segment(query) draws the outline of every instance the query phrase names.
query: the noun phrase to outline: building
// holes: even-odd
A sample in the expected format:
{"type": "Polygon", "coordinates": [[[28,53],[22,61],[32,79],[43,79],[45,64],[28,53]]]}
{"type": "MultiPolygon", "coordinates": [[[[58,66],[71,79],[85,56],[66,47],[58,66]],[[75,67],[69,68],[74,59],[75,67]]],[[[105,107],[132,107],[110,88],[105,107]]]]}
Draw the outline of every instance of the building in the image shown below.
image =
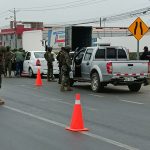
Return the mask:
{"type": "Polygon", "coordinates": [[[18,48],[16,49],[22,48],[22,35],[24,31],[39,30],[43,30],[43,22],[17,22],[15,27],[14,25],[14,23],[12,20],[10,23],[10,28],[5,29],[1,29],[0,34],[0,46],[10,46],[12,50],[13,49],[18,48]]]}

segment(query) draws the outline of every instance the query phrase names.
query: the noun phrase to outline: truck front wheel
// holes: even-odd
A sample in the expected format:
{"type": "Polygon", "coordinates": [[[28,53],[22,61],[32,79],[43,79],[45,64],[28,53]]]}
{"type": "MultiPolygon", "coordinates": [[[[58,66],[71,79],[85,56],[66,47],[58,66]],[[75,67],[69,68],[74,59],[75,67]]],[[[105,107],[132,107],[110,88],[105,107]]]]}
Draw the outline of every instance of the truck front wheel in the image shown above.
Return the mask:
{"type": "Polygon", "coordinates": [[[138,83],[134,83],[130,85],[128,85],[129,90],[133,92],[138,92],[140,90],[141,86],[142,85],[138,83]]]}
{"type": "Polygon", "coordinates": [[[98,73],[93,73],[91,77],[91,88],[93,92],[99,92],[103,90],[104,89],[104,85],[103,87],[102,84],[101,85],[98,73]]]}

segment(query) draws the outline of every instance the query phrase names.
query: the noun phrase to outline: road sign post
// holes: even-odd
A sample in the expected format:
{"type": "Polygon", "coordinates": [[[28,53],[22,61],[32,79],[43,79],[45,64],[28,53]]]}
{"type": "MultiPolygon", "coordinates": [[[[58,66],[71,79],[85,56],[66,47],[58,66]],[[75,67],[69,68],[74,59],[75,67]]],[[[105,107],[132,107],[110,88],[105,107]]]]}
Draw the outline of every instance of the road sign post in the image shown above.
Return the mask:
{"type": "Polygon", "coordinates": [[[140,45],[139,41],[149,29],[149,27],[142,21],[140,17],[138,17],[129,27],[128,29],[133,35],[137,40],[137,60],[139,60],[139,43],[140,45]]]}
{"type": "Polygon", "coordinates": [[[139,60],[139,40],[137,40],[137,60],[139,60]]]}

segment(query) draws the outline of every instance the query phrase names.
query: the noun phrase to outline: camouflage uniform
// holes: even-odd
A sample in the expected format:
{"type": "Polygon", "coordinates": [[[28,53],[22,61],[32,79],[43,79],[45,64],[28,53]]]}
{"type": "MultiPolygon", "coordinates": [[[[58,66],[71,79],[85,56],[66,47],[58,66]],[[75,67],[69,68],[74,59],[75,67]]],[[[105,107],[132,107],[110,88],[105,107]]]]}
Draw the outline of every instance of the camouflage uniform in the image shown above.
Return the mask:
{"type": "Polygon", "coordinates": [[[68,90],[66,91],[71,91],[72,89],[70,87],[70,79],[69,74],[71,70],[71,65],[72,63],[70,55],[69,56],[70,47],[65,47],[65,49],[62,54],[61,56],[62,60],[61,75],[62,76],[61,89],[59,90],[63,91],[68,90]]]}
{"type": "MultiPolygon", "coordinates": [[[[0,89],[1,87],[2,81],[2,77],[1,76],[3,73],[3,54],[0,50],[0,89]]],[[[4,103],[4,101],[0,99],[0,105],[3,105],[4,103]]]]}
{"type": "Polygon", "coordinates": [[[14,54],[9,50],[11,49],[7,48],[7,51],[5,55],[5,71],[4,76],[7,76],[7,69],[9,73],[9,77],[11,77],[12,61],[12,60],[14,56],[14,54]]]}
{"type": "Polygon", "coordinates": [[[52,53],[51,54],[52,48],[53,47],[48,47],[46,53],[45,52],[44,56],[47,62],[48,71],[47,72],[47,80],[49,81],[54,80],[53,75],[53,65],[54,57],[52,53]]]}
{"type": "MultiPolygon", "coordinates": [[[[64,48],[65,47],[62,47],[58,54],[56,58],[57,58],[59,65],[58,64],[59,70],[59,78],[58,83],[61,84],[61,77],[62,79],[61,74],[62,61],[64,61],[60,58],[62,58],[61,55],[63,54],[64,48]]],[[[64,59],[64,58],[63,57],[63,59],[64,59]]]]}

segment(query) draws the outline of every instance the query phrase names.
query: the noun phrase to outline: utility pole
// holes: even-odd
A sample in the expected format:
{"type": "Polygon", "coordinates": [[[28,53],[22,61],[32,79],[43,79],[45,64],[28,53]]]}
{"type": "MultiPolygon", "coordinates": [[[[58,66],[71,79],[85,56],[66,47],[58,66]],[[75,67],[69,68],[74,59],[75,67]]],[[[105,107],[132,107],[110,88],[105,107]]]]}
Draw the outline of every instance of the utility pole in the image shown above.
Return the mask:
{"type": "Polygon", "coordinates": [[[101,23],[102,21],[100,16],[100,18],[100,26],[101,28],[101,23]]]}
{"type": "Polygon", "coordinates": [[[13,21],[14,35],[14,40],[15,38],[14,42],[15,44],[14,45],[16,46],[14,46],[17,50],[17,34],[16,30],[17,32],[17,27],[16,14],[16,9],[14,8],[13,10],[9,10],[12,14],[13,12],[13,21]]]}
{"type": "Polygon", "coordinates": [[[15,39],[15,47],[17,50],[17,31],[16,33],[17,28],[16,17],[16,12],[15,7],[13,12],[14,14],[14,23],[15,35],[14,33],[15,39]]]}

